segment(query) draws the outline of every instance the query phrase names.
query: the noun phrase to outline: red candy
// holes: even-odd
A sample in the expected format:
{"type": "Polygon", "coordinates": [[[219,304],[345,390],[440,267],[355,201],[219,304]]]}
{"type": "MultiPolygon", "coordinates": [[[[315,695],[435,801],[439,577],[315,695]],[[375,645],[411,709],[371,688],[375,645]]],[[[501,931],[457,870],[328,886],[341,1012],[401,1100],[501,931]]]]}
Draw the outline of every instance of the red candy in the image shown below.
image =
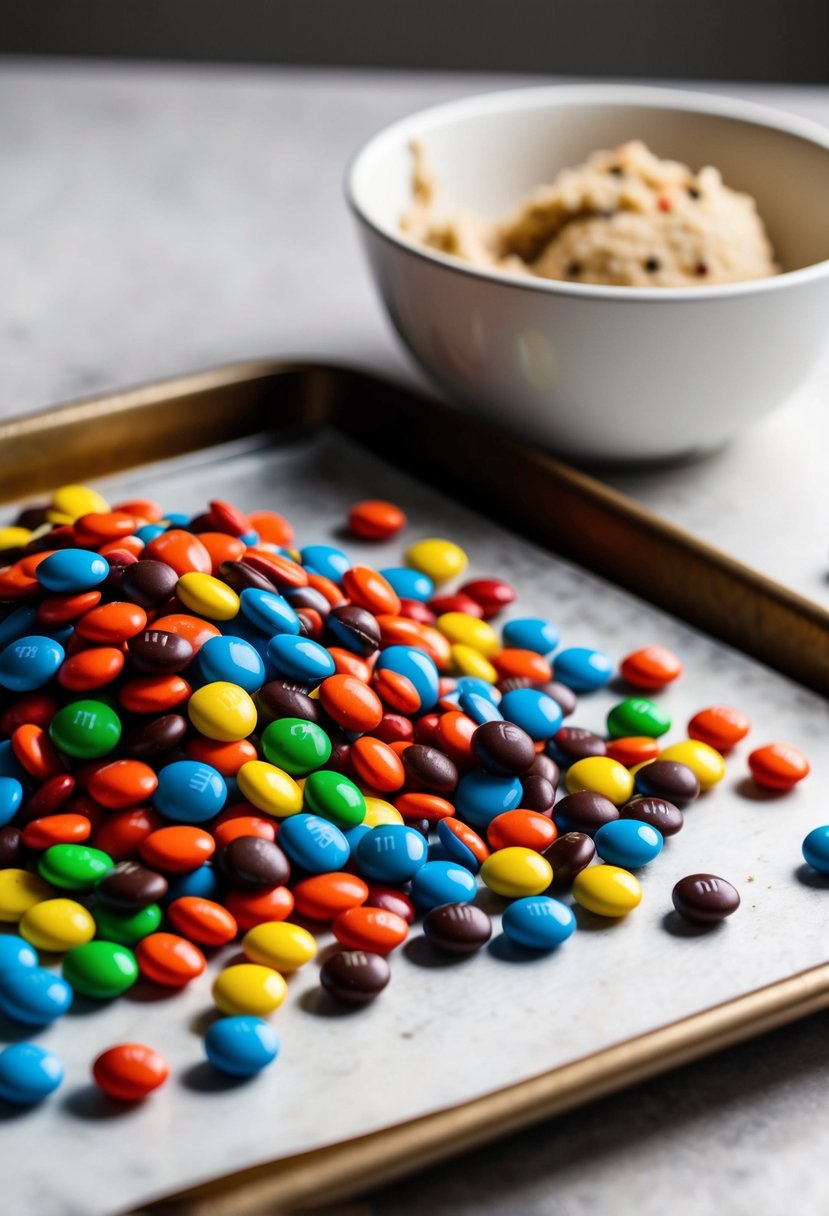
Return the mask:
{"type": "Polygon", "coordinates": [[[187,825],[175,825],[157,829],[145,837],[137,848],[143,860],[151,867],[166,873],[184,873],[192,871],[209,860],[215,850],[215,841],[209,833],[199,828],[187,825]]]}
{"type": "Polygon", "coordinates": [[[293,892],[297,912],[309,919],[323,921],[330,921],[345,910],[359,906],[365,902],[369,893],[368,887],[364,881],[355,875],[343,872],[331,872],[310,877],[302,880],[295,885],[293,892]]]}
{"type": "Polygon", "coordinates": [[[805,778],[810,771],[809,761],[799,749],[787,743],[773,743],[754,750],[748,757],[748,764],[755,781],[764,788],[774,791],[786,791],[805,778]]]}
{"type": "Polygon", "coordinates": [[[694,715],[688,725],[688,734],[692,738],[705,743],[722,753],[728,752],[747,735],[750,729],[750,721],[741,711],[725,706],[717,705],[700,711],[694,715]]]}
{"type": "Polygon", "coordinates": [[[165,1060],[153,1049],[138,1043],[125,1043],[110,1048],[97,1057],[92,1067],[93,1077],[99,1088],[110,1097],[123,1101],[133,1102],[141,1100],[164,1083],[169,1073],[169,1068],[165,1060]]]}
{"type": "Polygon", "coordinates": [[[408,935],[408,921],[395,913],[382,908],[368,906],[358,906],[339,913],[332,921],[331,928],[336,938],[346,949],[363,950],[385,955],[401,944],[408,935]]]}
{"type": "Polygon", "coordinates": [[[482,610],[483,618],[488,620],[496,615],[515,600],[516,594],[513,588],[503,580],[493,579],[477,579],[465,583],[460,589],[460,593],[468,596],[476,602],[482,610]]]}
{"type": "Polygon", "coordinates": [[[157,932],[143,938],[136,946],[136,958],[141,974],[153,982],[164,987],[181,988],[204,972],[206,965],[205,957],[196,945],[180,936],[165,932],[157,932]]]}
{"type": "Polygon", "coordinates": [[[400,531],[407,523],[405,513],[394,504],[381,500],[365,500],[355,504],[350,508],[347,518],[349,528],[353,534],[361,539],[382,541],[390,538],[400,531]]]}
{"type": "Polygon", "coordinates": [[[620,665],[620,673],[623,679],[636,688],[646,690],[658,690],[679,677],[683,669],[682,663],[673,652],[662,646],[650,645],[633,652],[624,658],[620,665]]]}

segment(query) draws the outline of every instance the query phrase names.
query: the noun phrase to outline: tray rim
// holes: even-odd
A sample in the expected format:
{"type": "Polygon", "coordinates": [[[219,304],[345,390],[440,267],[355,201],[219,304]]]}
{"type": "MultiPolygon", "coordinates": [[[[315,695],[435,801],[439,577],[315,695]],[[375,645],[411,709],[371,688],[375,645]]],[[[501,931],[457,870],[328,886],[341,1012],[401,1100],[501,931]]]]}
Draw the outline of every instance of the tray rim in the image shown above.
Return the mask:
{"type": "MultiPolygon", "coordinates": [[[[283,1211],[296,1205],[339,1199],[423,1167],[487,1141],[828,1007],[829,1003],[829,966],[828,962],[799,973],[469,1101],[360,1136],[222,1176],[131,1209],[149,1213],[180,1212],[192,1216],[240,1216],[264,1210],[283,1211]]],[[[361,368],[338,363],[261,359],[244,361],[79,400],[0,422],[0,456],[36,460],[40,446],[102,422],[126,424],[150,410],[225,388],[266,386],[279,377],[320,377],[328,393],[343,376],[421,399],[417,391],[361,368]]],[[[528,453],[541,475],[556,479],[571,493],[611,514],[658,533],[662,540],[711,563],[786,611],[829,634],[829,613],[653,513],[620,492],[544,453],[528,453]]],[[[112,468],[111,472],[141,466],[140,445],[130,450],[139,457],[112,468]]],[[[329,408],[310,421],[338,423],[329,408]]],[[[0,503],[18,495],[5,495],[0,465],[0,503]]],[[[517,440],[501,439],[514,449],[527,452],[517,440]]],[[[480,424],[485,435],[501,435],[489,425],[480,424]]],[[[209,448],[210,442],[189,447],[190,451],[209,448]]]]}

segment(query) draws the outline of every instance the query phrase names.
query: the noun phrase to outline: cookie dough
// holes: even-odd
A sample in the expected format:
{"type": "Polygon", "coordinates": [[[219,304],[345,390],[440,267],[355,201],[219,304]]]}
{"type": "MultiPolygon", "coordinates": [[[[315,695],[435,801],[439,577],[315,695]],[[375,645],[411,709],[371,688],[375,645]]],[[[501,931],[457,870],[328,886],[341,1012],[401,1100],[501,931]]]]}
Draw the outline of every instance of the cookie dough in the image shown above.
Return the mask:
{"type": "Polygon", "coordinates": [[[724,186],[719,170],[709,166],[696,173],[684,164],[655,157],[641,141],[632,141],[613,150],[597,152],[580,166],[563,170],[552,183],[536,189],[505,222],[492,221],[468,211],[441,218],[436,205],[437,186],[420,145],[414,144],[413,204],[401,220],[401,230],[423,244],[483,268],[580,283],[641,287],[682,287],[729,283],[772,276],[780,271],[753,198],[724,186]]]}

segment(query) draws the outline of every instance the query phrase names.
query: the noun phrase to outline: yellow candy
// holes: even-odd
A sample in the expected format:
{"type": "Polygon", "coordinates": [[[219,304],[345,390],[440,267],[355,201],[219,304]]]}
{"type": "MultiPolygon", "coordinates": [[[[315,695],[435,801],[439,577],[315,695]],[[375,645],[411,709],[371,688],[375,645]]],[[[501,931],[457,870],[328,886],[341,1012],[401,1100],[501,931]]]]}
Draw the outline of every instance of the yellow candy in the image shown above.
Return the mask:
{"type": "Polygon", "coordinates": [[[495,684],[498,679],[498,674],[495,668],[480,651],[469,645],[461,643],[456,643],[450,647],[450,656],[453,672],[458,675],[464,675],[477,677],[489,683],[495,684]]]}
{"type": "Polygon", "coordinates": [[[232,588],[213,576],[200,572],[188,572],[180,577],[176,586],[176,597],[192,611],[210,620],[226,621],[236,618],[240,609],[240,598],[232,588]]]}
{"type": "Polygon", "coordinates": [[[282,974],[289,974],[297,970],[315,957],[317,950],[315,937],[300,925],[284,922],[265,922],[248,931],[242,939],[242,949],[251,962],[274,969],[282,974]]]}
{"type": "Polygon", "coordinates": [[[467,555],[459,546],[450,541],[440,538],[429,538],[418,542],[411,546],[404,557],[408,565],[426,575],[435,583],[442,583],[459,575],[466,569],[468,562],[467,555]]]}
{"type": "Polygon", "coordinates": [[[287,993],[287,986],[282,976],[270,967],[252,963],[232,965],[221,971],[214,982],[212,992],[214,1002],[222,1013],[229,1015],[247,1014],[263,1017],[277,1009],[283,1002],[287,993]]]}
{"type": "Polygon", "coordinates": [[[37,949],[50,952],[64,952],[91,941],[96,931],[95,921],[87,909],[74,900],[66,898],[45,899],[29,908],[21,919],[19,929],[21,936],[37,949]]]}
{"type": "Polygon", "coordinates": [[[366,812],[363,822],[366,826],[373,827],[388,824],[398,824],[403,823],[403,818],[395,807],[389,803],[376,797],[365,796],[366,812]]]}
{"type": "Polygon", "coordinates": [[[512,846],[495,851],[484,861],[480,871],[481,877],[487,886],[498,894],[512,899],[543,893],[550,885],[553,878],[552,868],[547,860],[532,849],[519,846],[512,846]]]}
{"type": "Polygon", "coordinates": [[[640,904],[642,897],[642,889],[637,879],[628,871],[615,866],[604,864],[586,868],[577,875],[573,883],[572,892],[576,901],[587,910],[605,917],[618,918],[627,914],[640,904]]]}
{"type": "Polygon", "coordinates": [[[709,745],[703,742],[689,739],[669,746],[660,753],[658,759],[677,762],[685,765],[693,771],[699,781],[701,791],[705,791],[722,780],[726,770],[725,762],[721,754],[709,745]]]}
{"type": "Polygon", "coordinates": [[[188,704],[188,715],[193,725],[200,733],[213,740],[230,742],[247,738],[255,729],[257,721],[257,710],[249,694],[237,685],[223,681],[217,681],[203,686],[192,694],[188,704]]]}
{"type": "Polygon", "coordinates": [[[289,774],[276,766],[264,761],[247,761],[237,772],[237,783],[240,792],[245,799],[259,809],[275,817],[286,817],[302,810],[303,800],[302,790],[289,774]]]}
{"type": "Polygon", "coordinates": [[[0,869],[0,922],[18,922],[31,906],[54,895],[54,889],[37,875],[18,868],[0,869]]]}
{"type": "Polygon", "coordinates": [[[617,806],[621,806],[632,797],[634,786],[633,776],[625,766],[609,757],[599,756],[591,756],[578,761],[568,769],[566,777],[566,788],[569,793],[587,790],[604,796],[617,806]]]}
{"type": "Polygon", "coordinates": [[[9,525],[5,527],[0,527],[0,551],[4,550],[22,548],[31,540],[33,534],[29,529],[22,527],[9,525]]]}
{"type": "Polygon", "coordinates": [[[51,522],[72,522],[89,513],[107,513],[111,510],[108,502],[95,490],[87,486],[70,484],[58,488],[53,493],[48,514],[51,522]],[[65,517],[57,521],[52,519],[53,515],[65,517]]]}
{"type": "Polygon", "coordinates": [[[471,647],[485,656],[490,657],[498,653],[502,646],[497,634],[488,623],[463,612],[449,612],[440,615],[435,622],[436,628],[452,643],[471,647]]]}

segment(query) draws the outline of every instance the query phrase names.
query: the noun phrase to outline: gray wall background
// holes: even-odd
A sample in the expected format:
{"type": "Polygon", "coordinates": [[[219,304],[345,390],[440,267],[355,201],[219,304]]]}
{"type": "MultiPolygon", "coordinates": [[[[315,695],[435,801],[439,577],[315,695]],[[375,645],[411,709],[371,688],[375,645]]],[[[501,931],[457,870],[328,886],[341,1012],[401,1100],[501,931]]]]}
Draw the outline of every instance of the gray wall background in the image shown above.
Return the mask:
{"type": "Polygon", "coordinates": [[[523,72],[586,76],[626,76],[829,83],[829,0],[416,0],[209,0],[5,0],[0,18],[0,52],[35,55],[64,55],[310,65],[523,72]]]}

